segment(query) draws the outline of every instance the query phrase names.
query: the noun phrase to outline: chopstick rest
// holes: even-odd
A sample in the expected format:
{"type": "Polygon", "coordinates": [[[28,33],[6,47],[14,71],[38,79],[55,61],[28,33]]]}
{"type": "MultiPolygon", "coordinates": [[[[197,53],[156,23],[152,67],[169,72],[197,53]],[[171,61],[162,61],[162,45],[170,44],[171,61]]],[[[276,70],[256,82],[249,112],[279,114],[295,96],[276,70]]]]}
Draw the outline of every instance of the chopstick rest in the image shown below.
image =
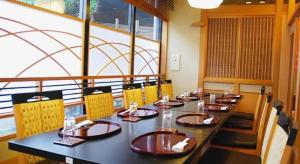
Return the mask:
{"type": "Polygon", "coordinates": [[[190,138],[186,138],[185,140],[179,142],[173,146],[172,147],[172,151],[177,152],[183,152],[184,148],[188,143],[187,143],[190,138]]]}

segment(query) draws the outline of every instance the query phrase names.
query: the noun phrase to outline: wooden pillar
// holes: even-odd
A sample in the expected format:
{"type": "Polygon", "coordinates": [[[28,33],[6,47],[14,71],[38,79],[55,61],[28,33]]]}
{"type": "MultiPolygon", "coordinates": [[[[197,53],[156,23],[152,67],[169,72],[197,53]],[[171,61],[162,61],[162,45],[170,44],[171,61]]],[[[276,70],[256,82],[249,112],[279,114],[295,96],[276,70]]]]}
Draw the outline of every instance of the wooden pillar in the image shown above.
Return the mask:
{"type": "Polygon", "coordinates": [[[272,80],[273,84],[272,89],[274,97],[277,97],[278,95],[278,87],[279,79],[280,61],[281,46],[282,32],[282,27],[283,11],[283,7],[284,1],[282,0],[276,0],[276,5],[275,9],[276,15],[275,22],[274,37],[273,44],[272,71],[272,80]]]}

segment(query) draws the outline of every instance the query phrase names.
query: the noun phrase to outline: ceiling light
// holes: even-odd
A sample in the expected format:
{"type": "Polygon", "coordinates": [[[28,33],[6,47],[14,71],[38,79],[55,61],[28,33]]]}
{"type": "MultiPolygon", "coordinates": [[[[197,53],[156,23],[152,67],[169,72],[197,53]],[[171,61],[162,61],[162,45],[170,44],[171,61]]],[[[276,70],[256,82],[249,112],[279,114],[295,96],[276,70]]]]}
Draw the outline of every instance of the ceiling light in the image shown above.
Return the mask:
{"type": "Polygon", "coordinates": [[[191,7],[203,9],[211,9],[219,7],[220,5],[223,1],[224,0],[188,0],[188,2],[191,7]]]}
{"type": "Polygon", "coordinates": [[[267,2],[265,1],[259,1],[260,4],[265,4],[267,2]]]}
{"type": "Polygon", "coordinates": [[[248,4],[252,4],[252,2],[251,1],[247,1],[244,3],[248,4]]]}

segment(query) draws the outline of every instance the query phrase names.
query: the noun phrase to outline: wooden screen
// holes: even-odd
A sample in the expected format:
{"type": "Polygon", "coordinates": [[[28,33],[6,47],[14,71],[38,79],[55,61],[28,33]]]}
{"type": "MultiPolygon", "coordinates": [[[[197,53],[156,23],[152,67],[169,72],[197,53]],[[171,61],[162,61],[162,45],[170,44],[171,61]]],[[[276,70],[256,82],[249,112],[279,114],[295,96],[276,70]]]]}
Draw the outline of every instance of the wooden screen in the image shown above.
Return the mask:
{"type": "Polygon", "coordinates": [[[212,18],[208,20],[208,49],[207,74],[208,77],[218,77],[231,78],[235,77],[236,64],[237,52],[237,48],[238,22],[237,18],[212,18]]]}
{"type": "Polygon", "coordinates": [[[271,80],[272,53],[274,21],[274,17],[270,16],[263,17],[256,17],[234,18],[208,18],[208,34],[207,57],[207,64],[206,77],[231,78],[249,79],[258,80],[271,80]]]}

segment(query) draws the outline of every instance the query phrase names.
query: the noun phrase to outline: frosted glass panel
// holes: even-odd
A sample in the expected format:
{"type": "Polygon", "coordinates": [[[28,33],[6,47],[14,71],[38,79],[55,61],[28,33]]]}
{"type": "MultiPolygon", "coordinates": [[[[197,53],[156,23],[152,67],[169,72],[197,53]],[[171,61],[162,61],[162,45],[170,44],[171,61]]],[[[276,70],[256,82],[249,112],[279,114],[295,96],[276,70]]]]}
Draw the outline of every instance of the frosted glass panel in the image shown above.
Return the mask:
{"type": "MultiPolygon", "coordinates": [[[[11,78],[18,77],[46,77],[69,76],[81,76],[81,70],[82,32],[82,21],[68,18],[54,14],[52,14],[11,2],[5,1],[0,1],[0,55],[1,59],[0,63],[1,67],[0,72],[0,78],[7,77],[11,78]]],[[[6,83],[2,82],[0,85],[0,113],[4,113],[12,111],[11,94],[40,91],[38,88],[39,82],[16,82],[6,83]]],[[[69,95],[68,91],[64,91],[66,102],[71,102],[78,101],[81,96],[79,94],[69,95]]],[[[60,90],[68,89],[65,85],[58,88],[43,88],[47,90],[62,89],[60,90]]],[[[55,85],[63,84],[63,81],[60,82],[56,81],[55,85]]],[[[75,85],[74,87],[79,90],[79,86],[75,85]]],[[[70,82],[75,84],[75,81],[70,82]]],[[[46,85],[49,83],[43,83],[46,85]]]]}
{"type": "Polygon", "coordinates": [[[141,75],[158,74],[159,70],[159,50],[160,46],[159,42],[154,41],[147,39],[145,39],[140,37],[136,37],[135,44],[135,60],[134,64],[135,75],[141,75]]]}
{"type": "Polygon", "coordinates": [[[89,68],[89,75],[129,75],[129,57],[130,47],[129,45],[130,41],[130,37],[129,33],[121,32],[103,27],[99,25],[92,24],[90,28],[90,45],[89,68]]]}
{"type": "Polygon", "coordinates": [[[82,29],[82,22],[33,9],[9,2],[4,1],[0,1],[0,39],[1,59],[0,63],[1,67],[6,69],[0,69],[0,77],[23,77],[68,76],[81,76],[81,49],[82,45],[81,41],[82,29]]]}

